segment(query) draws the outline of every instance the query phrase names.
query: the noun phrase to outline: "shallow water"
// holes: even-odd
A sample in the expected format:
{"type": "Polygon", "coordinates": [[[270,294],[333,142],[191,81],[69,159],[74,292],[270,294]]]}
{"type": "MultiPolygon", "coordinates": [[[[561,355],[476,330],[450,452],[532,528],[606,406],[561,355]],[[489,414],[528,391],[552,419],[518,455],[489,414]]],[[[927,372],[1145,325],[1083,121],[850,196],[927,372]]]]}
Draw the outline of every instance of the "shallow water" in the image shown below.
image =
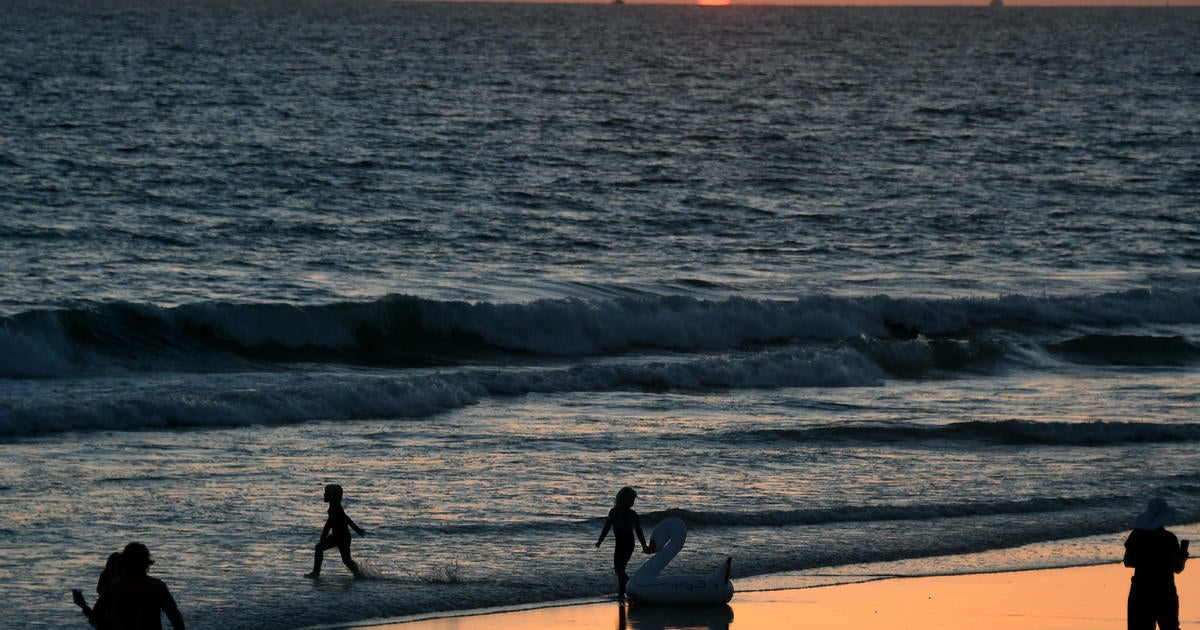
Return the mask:
{"type": "Polygon", "coordinates": [[[610,590],[609,549],[591,548],[616,483],[637,483],[647,529],[665,513],[682,514],[693,530],[672,571],[702,570],[732,554],[739,577],[801,570],[785,584],[808,584],[813,572],[854,579],[856,565],[908,557],[908,572],[946,571],[946,562],[921,562],[918,557],[998,550],[970,568],[988,570],[1112,561],[1145,491],[1169,490],[1186,521],[1200,518],[1187,497],[1195,479],[1191,439],[1147,438],[1139,432],[1172,427],[1191,432],[1192,424],[1171,421],[1172,410],[1129,426],[1117,420],[1124,412],[1171,396],[1165,387],[1195,390],[1195,378],[1101,374],[1089,379],[995,377],[946,383],[904,383],[872,388],[786,389],[756,394],[611,393],[562,397],[530,396],[487,402],[425,420],[379,420],[187,431],[98,432],[20,439],[4,444],[3,475],[12,553],[32,561],[34,581],[9,580],[10,600],[36,602],[52,620],[67,611],[67,589],[90,584],[106,553],[133,538],[149,541],[159,562],[155,566],[200,628],[236,624],[292,628],[297,617],[313,623],[584,596],[610,590]],[[329,480],[347,488],[347,512],[369,533],[352,547],[380,579],[354,582],[331,556],[320,582],[303,580],[324,515],[319,490],[329,480]],[[1040,555],[1011,550],[1027,543],[1060,540],[1040,555]],[[1001,432],[987,427],[1019,417],[1025,424],[1001,432]],[[1078,417],[1063,421],[1055,405],[1069,405],[1078,417]]]}

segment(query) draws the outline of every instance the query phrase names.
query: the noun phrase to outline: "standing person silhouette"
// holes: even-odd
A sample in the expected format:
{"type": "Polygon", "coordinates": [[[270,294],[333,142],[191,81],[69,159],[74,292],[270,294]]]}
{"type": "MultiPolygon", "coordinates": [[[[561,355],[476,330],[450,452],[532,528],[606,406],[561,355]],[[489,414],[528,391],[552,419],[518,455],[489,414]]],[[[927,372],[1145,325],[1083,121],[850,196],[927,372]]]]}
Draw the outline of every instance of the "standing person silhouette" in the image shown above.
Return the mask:
{"type": "Polygon", "coordinates": [[[329,504],[327,520],[323,528],[320,539],[315,548],[315,553],[313,571],[305,576],[309,578],[317,578],[320,574],[324,551],[337,546],[345,565],[355,577],[363,577],[358,565],[351,557],[350,546],[351,542],[350,527],[360,536],[364,536],[365,532],[347,516],[342,506],[343,491],[340,485],[328,483],[325,487],[323,500],[329,504]]]}
{"type": "Polygon", "coordinates": [[[637,513],[631,508],[638,494],[632,487],[627,486],[620,489],[616,495],[614,506],[610,509],[596,545],[598,549],[611,529],[615,538],[615,546],[613,556],[614,571],[618,579],[618,597],[623,599],[625,595],[625,587],[629,580],[626,568],[634,549],[634,534],[640,542],[644,553],[652,553],[647,546],[637,513]]]}
{"type": "Polygon", "coordinates": [[[1127,630],[1154,630],[1156,623],[1160,630],[1179,630],[1179,601],[1173,574],[1182,572],[1188,556],[1187,541],[1179,542],[1174,534],[1164,528],[1176,513],[1162,497],[1150,500],[1147,509],[1137,517],[1132,531],[1125,543],[1124,566],[1134,568],[1128,599],[1127,618],[1127,630]]]}
{"type": "Polygon", "coordinates": [[[120,556],[120,574],[107,583],[95,605],[90,619],[97,628],[119,630],[162,630],[162,614],[165,613],[174,630],[185,630],[184,620],[168,588],[161,580],[148,576],[148,569],[153,562],[147,546],[135,542],[126,545],[120,556]]]}

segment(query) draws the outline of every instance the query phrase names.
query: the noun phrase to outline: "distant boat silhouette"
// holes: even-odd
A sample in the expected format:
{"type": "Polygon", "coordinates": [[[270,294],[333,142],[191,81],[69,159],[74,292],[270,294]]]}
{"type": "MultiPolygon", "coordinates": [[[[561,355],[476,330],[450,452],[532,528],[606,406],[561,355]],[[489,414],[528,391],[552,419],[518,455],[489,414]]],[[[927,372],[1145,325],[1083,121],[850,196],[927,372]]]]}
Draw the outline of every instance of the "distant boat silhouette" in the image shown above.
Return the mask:
{"type": "Polygon", "coordinates": [[[989,4],[989,8],[990,7],[998,8],[1003,7],[1003,0],[991,0],[989,4]]]}
{"type": "Polygon", "coordinates": [[[625,4],[625,0],[612,0],[612,4],[616,5],[620,5],[625,4]]]}

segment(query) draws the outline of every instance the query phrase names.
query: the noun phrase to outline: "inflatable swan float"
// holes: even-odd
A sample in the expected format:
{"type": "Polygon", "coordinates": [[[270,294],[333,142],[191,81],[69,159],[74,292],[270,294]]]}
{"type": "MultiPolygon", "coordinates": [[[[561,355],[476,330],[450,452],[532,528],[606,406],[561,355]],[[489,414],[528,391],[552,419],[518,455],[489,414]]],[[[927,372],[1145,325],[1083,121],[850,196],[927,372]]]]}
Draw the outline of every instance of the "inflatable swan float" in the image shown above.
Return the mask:
{"type": "Polygon", "coordinates": [[[734,589],[730,579],[731,558],[727,558],[718,568],[708,575],[680,575],[660,576],[661,572],[683,547],[686,536],[686,527],[683,521],[676,517],[669,517],[658,524],[652,532],[649,547],[658,552],[643,564],[631,578],[626,588],[630,601],[660,605],[715,605],[728,603],[732,598],[734,589]]]}

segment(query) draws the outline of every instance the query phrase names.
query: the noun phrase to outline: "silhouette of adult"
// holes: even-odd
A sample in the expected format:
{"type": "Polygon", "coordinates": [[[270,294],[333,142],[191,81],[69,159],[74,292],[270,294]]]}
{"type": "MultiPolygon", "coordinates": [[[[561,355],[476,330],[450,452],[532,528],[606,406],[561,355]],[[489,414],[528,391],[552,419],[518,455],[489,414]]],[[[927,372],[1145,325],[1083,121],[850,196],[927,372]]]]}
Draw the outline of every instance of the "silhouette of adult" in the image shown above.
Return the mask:
{"type": "Polygon", "coordinates": [[[1160,630],[1179,630],[1179,602],[1173,575],[1182,571],[1188,556],[1185,543],[1182,547],[1174,534],[1164,528],[1173,519],[1175,512],[1162,497],[1150,500],[1145,511],[1135,519],[1134,528],[1125,543],[1124,565],[1134,569],[1128,598],[1127,619],[1128,630],[1154,630],[1156,623],[1160,630]]]}
{"type": "Polygon", "coordinates": [[[185,630],[184,620],[168,588],[161,580],[148,576],[148,570],[153,561],[146,546],[137,542],[126,545],[120,557],[120,575],[109,582],[98,599],[93,611],[94,625],[105,630],[162,630],[162,614],[165,613],[174,630],[185,630]]]}

